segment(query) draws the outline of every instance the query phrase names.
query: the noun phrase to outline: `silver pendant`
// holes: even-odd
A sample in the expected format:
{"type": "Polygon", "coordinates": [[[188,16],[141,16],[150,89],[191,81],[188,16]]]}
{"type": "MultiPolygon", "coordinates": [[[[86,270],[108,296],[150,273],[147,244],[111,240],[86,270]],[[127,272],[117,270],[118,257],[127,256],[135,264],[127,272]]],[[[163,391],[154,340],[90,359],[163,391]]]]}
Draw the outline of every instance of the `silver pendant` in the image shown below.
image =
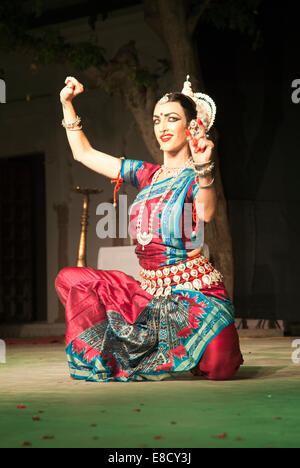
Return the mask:
{"type": "Polygon", "coordinates": [[[145,233],[147,232],[141,233],[143,232],[138,232],[137,237],[138,242],[143,246],[143,250],[144,250],[144,246],[149,244],[151,242],[152,238],[153,237],[151,233],[145,233]]]}

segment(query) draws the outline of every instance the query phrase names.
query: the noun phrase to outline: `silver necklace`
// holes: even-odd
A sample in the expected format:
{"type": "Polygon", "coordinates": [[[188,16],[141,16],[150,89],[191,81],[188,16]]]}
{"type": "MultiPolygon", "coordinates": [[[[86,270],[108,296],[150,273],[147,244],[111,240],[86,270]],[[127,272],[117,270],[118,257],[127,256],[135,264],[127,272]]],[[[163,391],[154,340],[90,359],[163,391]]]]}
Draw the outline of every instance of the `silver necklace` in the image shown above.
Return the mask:
{"type": "Polygon", "coordinates": [[[183,167],[177,168],[173,168],[169,169],[163,165],[154,175],[151,182],[150,188],[148,192],[147,196],[143,202],[142,202],[137,221],[137,225],[136,229],[137,233],[137,238],[138,242],[142,245],[144,250],[145,245],[147,245],[151,242],[153,237],[152,228],[153,220],[156,212],[164,199],[167,195],[177,178],[185,169],[189,167],[193,167],[193,160],[194,159],[190,158],[183,167]],[[150,195],[153,185],[161,173],[170,173],[174,174],[169,183],[165,191],[156,205],[154,209],[151,214],[149,222],[149,232],[141,232],[142,222],[142,218],[145,206],[148,199],[150,195]]]}

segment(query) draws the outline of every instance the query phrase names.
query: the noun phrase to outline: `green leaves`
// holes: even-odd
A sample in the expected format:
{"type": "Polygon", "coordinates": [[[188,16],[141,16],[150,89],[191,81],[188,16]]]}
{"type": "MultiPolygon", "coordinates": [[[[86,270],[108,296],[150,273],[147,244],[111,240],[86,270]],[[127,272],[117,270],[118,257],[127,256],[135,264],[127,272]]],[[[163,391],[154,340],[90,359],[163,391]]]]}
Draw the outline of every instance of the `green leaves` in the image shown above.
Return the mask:
{"type": "Polygon", "coordinates": [[[56,30],[46,30],[41,36],[35,37],[27,35],[27,39],[28,43],[35,52],[34,63],[41,65],[45,65],[53,63],[60,63],[67,62],[72,65],[76,69],[81,71],[86,69],[90,66],[100,67],[105,61],[104,54],[105,52],[103,48],[90,42],[71,43],[67,43],[64,37],[56,30]]]}
{"type": "Polygon", "coordinates": [[[82,42],[77,44],[68,45],[68,48],[66,56],[67,60],[78,70],[85,70],[90,66],[94,66],[99,69],[100,67],[105,61],[104,55],[105,51],[104,49],[98,46],[92,44],[88,42],[82,42]]]}
{"type": "Polygon", "coordinates": [[[38,18],[42,15],[44,5],[45,1],[46,0],[34,0],[34,3],[33,8],[35,17],[38,18]]]}
{"type": "Polygon", "coordinates": [[[140,86],[143,86],[147,88],[150,87],[153,80],[153,78],[151,74],[147,69],[143,68],[140,68],[136,70],[131,74],[131,79],[137,84],[140,86]]]}
{"type": "MultiPolygon", "coordinates": [[[[261,42],[261,36],[259,22],[260,7],[262,3],[262,0],[212,0],[209,4],[200,18],[200,22],[211,24],[220,30],[224,30],[229,29],[250,36],[253,40],[253,48],[257,48],[261,42]]],[[[197,14],[201,9],[205,1],[191,0],[191,5],[193,14],[197,14]]]]}
{"type": "Polygon", "coordinates": [[[79,70],[83,70],[91,66],[99,67],[105,62],[104,53],[104,49],[97,44],[95,38],[89,41],[77,43],[67,43],[65,39],[60,33],[59,28],[48,28],[41,32],[37,32],[34,28],[32,29],[33,20],[40,17],[44,12],[45,5],[45,0],[32,0],[28,2],[21,2],[17,0],[1,0],[0,5],[0,50],[7,52],[15,48],[22,48],[28,52],[33,56],[33,62],[37,65],[45,65],[56,63],[68,62],[79,70]]]}

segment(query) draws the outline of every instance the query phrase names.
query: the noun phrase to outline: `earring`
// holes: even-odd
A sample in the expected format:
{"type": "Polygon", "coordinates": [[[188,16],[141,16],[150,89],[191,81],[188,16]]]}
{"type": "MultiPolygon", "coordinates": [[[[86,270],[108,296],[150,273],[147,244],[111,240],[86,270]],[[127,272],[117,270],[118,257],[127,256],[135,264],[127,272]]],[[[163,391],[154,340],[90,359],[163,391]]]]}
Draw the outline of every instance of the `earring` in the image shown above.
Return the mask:
{"type": "Polygon", "coordinates": [[[199,130],[199,125],[197,121],[197,119],[196,121],[195,119],[190,122],[191,133],[190,131],[191,135],[192,138],[197,138],[200,128],[199,130]]]}
{"type": "Polygon", "coordinates": [[[192,138],[192,135],[189,129],[185,129],[186,137],[187,135],[187,139],[189,142],[192,138]]]}

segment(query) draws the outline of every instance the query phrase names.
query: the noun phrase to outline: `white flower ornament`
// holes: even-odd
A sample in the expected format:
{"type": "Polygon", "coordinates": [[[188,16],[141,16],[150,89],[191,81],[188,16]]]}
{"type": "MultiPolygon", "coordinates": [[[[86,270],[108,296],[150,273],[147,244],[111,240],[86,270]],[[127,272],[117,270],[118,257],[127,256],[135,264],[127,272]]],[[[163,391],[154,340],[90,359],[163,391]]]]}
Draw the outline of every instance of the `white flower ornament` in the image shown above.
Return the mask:
{"type": "Polygon", "coordinates": [[[202,93],[193,93],[191,82],[189,80],[190,76],[188,74],[183,88],[182,93],[183,94],[189,97],[195,102],[197,111],[197,119],[200,119],[203,123],[207,133],[213,125],[215,120],[216,114],[216,105],[212,98],[206,94],[202,93]]]}

